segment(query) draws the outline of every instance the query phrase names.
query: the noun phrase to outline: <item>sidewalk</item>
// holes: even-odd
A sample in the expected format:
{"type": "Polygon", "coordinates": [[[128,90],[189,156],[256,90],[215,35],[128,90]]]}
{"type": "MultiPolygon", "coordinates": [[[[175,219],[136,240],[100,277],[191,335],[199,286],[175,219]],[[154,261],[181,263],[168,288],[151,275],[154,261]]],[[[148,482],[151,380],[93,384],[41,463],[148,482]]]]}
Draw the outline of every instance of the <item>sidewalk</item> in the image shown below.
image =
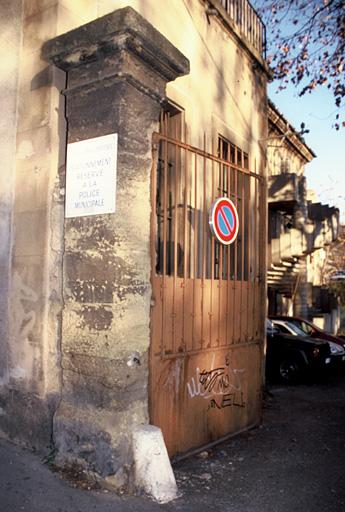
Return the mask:
{"type": "Polygon", "coordinates": [[[159,505],[143,498],[121,497],[103,491],[90,491],[74,488],[43,464],[37,456],[5,441],[0,440],[0,512],[92,512],[134,512],[164,510],[168,512],[199,512],[204,509],[210,509],[214,512],[344,512],[345,508],[345,370],[342,375],[335,376],[320,384],[291,387],[273,387],[265,405],[263,426],[236,437],[200,456],[187,459],[175,465],[174,469],[181,495],[179,499],[166,505],[159,505]]]}

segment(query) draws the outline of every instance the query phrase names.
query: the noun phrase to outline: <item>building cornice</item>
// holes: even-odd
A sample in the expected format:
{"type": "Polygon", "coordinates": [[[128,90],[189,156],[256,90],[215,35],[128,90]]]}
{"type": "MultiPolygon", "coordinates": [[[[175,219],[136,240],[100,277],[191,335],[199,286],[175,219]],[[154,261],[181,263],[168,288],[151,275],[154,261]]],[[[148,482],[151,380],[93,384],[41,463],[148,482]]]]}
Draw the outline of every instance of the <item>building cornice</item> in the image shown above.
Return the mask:
{"type": "Polygon", "coordinates": [[[281,135],[285,137],[285,138],[304,159],[308,162],[312,161],[316,156],[313,150],[307,145],[302,137],[281,113],[272,101],[268,99],[268,119],[269,121],[281,135]]]}

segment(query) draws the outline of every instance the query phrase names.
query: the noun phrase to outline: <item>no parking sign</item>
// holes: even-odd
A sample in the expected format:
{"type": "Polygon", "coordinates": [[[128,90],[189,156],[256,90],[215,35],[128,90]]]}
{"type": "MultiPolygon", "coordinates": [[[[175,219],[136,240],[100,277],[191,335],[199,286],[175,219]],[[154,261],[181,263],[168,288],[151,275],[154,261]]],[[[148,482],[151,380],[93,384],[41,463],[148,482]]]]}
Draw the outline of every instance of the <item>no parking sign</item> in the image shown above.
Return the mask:
{"type": "Polygon", "coordinates": [[[238,234],[239,224],[238,212],[233,202],[228,197],[221,197],[214,202],[210,210],[209,221],[209,225],[214,236],[223,244],[228,245],[234,242],[238,234]]]}

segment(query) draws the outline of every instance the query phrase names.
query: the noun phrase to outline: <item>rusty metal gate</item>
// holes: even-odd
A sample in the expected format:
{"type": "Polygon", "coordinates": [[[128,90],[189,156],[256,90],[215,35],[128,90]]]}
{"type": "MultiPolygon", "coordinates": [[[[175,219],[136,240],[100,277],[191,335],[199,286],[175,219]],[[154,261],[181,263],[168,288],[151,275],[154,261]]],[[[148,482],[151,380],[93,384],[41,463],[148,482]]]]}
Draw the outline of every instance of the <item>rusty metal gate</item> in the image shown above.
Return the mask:
{"type": "Polygon", "coordinates": [[[248,155],[229,141],[219,136],[213,155],[189,145],[174,137],[165,122],[161,132],[153,135],[154,161],[152,176],[152,284],[150,374],[150,409],[151,423],[161,427],[170,456],[202,446],[255,424],[260,419],[262,347],[262,275],[265,246],[265,200],[262,194],[262,178],[256,173],[250,171],[248,155]],[[239,231],[236,241],[228,246],[222,245],[212,237],[208,224],[209,209],[214,200],[222,196],[228,196],[237,207],[239,218],[239,231]]]}

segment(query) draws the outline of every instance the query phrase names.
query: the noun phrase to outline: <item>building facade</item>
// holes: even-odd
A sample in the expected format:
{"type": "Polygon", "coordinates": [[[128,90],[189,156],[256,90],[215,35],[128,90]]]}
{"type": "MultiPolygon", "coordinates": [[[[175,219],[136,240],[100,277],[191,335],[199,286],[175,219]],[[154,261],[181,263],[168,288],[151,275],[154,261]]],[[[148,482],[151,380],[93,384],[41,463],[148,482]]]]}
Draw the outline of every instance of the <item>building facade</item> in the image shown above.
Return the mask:
{"type": "Polygon", "coordinates": [[[268,114],[269,124],[269,132],[267,149],[268,167],[268,202],[269,206],[268,223],[268,314],[273,315],[277,314],[301,316],[313,321],[321,327],[336,333],[339,316],[337,300],[328,287],[325,272],[326,259],[331,245],[337,240],[339,227],[339,209],[318,203],[315,194],[308,190],[304,173],[305,167],[315,156],[312,150],[307,146],[302,138],[277,109],[272,102],[269,102],[268,114]]]}
{"type": "Polygon", "coordinates": [[[192,450],[249,427],[260,421],[265,306],[266,180],[267,99],[266,88],[268,72],[264,59],[264,26],[248,2],[191,1],[173,0],[163,7],[153,0],[51,1],[2,2],[1,52],[6,73],[1,80],[2,104],[1,141],[4,171],[1,175],[1,222],[0,427],[3,434],[44,451],[53,449],[61,462],[77,462],[105,477],[131,467],[131,430],[138,424],[153,424],[161,427],[170,456],[192,450]],[[235,243],[220,245],[209,229],[209,213],[214,201],[222,196],[231,199],[238,212],[239,228],[235,243]],[[103,183],[108,167],[114,178],[103,183]]]}

